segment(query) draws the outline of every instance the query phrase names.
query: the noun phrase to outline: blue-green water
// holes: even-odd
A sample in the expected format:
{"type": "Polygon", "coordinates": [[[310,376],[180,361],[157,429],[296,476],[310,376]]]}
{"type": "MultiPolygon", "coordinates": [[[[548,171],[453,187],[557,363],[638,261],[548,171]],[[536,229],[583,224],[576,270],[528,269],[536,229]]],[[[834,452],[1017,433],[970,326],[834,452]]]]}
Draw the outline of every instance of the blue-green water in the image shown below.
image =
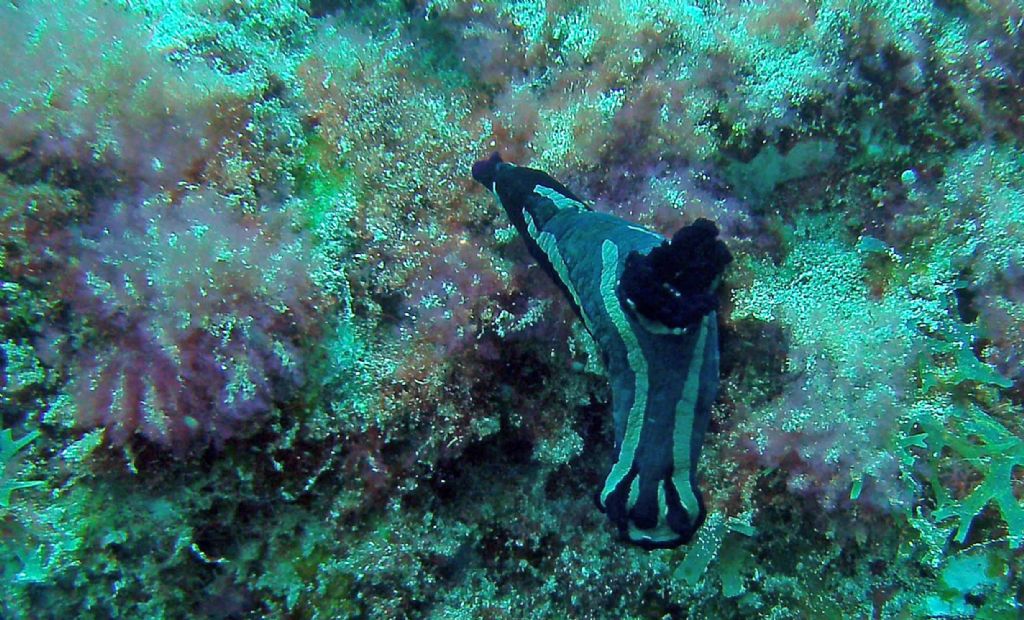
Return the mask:
{"type": "Polygon", "coordinates": [[[1,618],[1019,618],[1024,527],[1024,244],[1024,11],[1018,2],[847,1],[717,2],[202,0],[15,1],[0,4],[0,403],[1,618]],[[572,299],[538,266],[498,200],[469,177],[472,164],[496,150],[508,161],[546,171],[592,208],[667,236],[702,217],[715,222],[733,257],[716,291],[720,383],[696,476],[708,515],[691,543],[652,552],[628,543],[594,502],[620,453],[604,351],[574,314],[572,299]]]}

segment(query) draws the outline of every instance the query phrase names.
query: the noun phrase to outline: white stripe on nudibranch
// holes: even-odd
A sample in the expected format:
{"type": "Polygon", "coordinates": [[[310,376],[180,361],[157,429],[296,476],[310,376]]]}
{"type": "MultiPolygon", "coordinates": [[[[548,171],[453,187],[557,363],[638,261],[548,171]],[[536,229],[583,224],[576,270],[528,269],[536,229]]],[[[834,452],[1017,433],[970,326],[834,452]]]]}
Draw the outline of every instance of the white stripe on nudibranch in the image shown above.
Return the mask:
{"type": "Polygon", "coordinates": [[[630,523],[629,532],[630,539],[636,542],[650,542],[658,544],[680,539],[679,534],[669,526],[669,502],[665,490],[665,480],[657,484],[657,523],[650,530],[643,530],[630,523]]]}
{"type": "Polygon", "coordinates": [[[606,506],[607,499],[629,474],[635,460],[647,404],[648,392],[648,372],[647,363],[636,336],[633,332],[616,294],[616,289],[618,282],[618,249],[615,243],[606,239],[602,244],[602,264],[600,290],[604,307],[623,342],[627,355],[627,362],[634,375],[633,401],[628,414],[625,431],[617,460],[608,475],[600,497],[601,506],[606,506]]]}
{"type": "Polygon", "coordinates": [[[534,187],[533,192],[551,200],[559,210],[569,209],[578,210],[586,210],[586,207],[580,202],[562,194],[556,190],[552,188],[538,184],[534,187]]]}
{"type": "Polygon", "coordinates": [[[557,239],[552,233],[538,230],[534,219],[525,207],[522,212],[527,226],[527,232],[548,258],[558,277],[561,280],[579,311],[585,326],[591,334],[595,333],[590,319],[587,315],[576,290],[569,276],[568,267],[557,245],[557,239]]]}
{"type": "Polygon", "coordinates": [[[646,234],[647,235],[655,238],[662,242],[666,241],[665,237],[653,231],[640,227],[633,225],[627,225],[626,227],[629,229],[646,234]]]}
{"type": "Polygon", "coordinates": [[[630,521],[628,528],[628,535],[633,542],[641,543],[645,542],[659,544],[678,540],[680,536],[678,532],[672,530],[668,523],[668,511],[665,480],[659,482],[657,498],[658,504],[658,519],[656,525],[650,529],[640,529],[630,521]]]}
{"type": "Polygon", "coordinates": [[[639,497],[640,476],[635,476],[630,485],[626,506],[628,511],[637,504],[639,497]]]}
{"type": "Polygon", "coordinates": [[[696,409],[700,393],[700,381],[704,362],[706,342],[709,329],[709,321],[716,321],[715,311],[702,318],[700,325],[680,399],[675,406],[673,437],[673,469],[672,480],[683,506],[692,520],[699,512],[699,504],[691,483],[691,468],[695,465],[691,451],[691,438],[696,415],[696,409]]]}

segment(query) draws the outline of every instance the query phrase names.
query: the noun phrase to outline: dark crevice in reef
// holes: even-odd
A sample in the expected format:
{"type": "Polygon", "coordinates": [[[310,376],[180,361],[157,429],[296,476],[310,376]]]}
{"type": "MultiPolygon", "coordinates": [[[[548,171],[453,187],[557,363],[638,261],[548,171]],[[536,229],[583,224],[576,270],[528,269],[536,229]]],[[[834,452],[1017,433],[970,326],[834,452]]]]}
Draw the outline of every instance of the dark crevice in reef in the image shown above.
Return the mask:
{"type": "Polygon", "coordinates": [[[398,5],[388,2],[377,2],[373,0],[309,0],[307,12],[312,18],[319,19],[337,20],[349,24],[357,24],[372,33],[389,31],[393,28],[396,18],[401,18],[402,14],[421,16],[425,13],[425,3],[417,0],[404,0],[398,5]]]}
{"type": "Polygon", "coordinates": [[[77,191],[81,196],[83,204],[92,204],[95,200],[112,197],[120,184],[115,172],[109,165],[90,164],[67,158],[56,156],[47,156],[39,154],[35,148],[28,148],[16,158],[10,159],[0,157],[0,173],[15,185],[29,186],[43,183],[59,189],[69,189],[77,191]]]}
{"type": "Polygon", "coordinates": [[[607,404],[592,402],[581,410],[578,417],[579,423],[575,429],[583,440],[583,448],[580,456],[564,466],[565,472],[551,477],[563,494],[571,489],[576,493],[591,494],[603,484],[605,477],[612,465],[613,455],[614,434],[610,408],[607,404]]]}
{"type": "Polygon", "coordinates": [[[975,305],[976,300],[978,295],[977,292],[967,287],[955,288],[954,293],[956,300],[958,315],[962,323],[969,324],[973,324],[980,315],[975,305]]]}
{"type": "Polygon", "coordinates": [[[333,15],[350,7],[353,3],[348,1],[340,0],[310,0],[308,11],[311,17],[317,18],[321,18],[333,15]]]}
{"type": "Polygon", "coordinates": [[[763,565],[771,565],[779,574],[798,574],[799,564],[811,550],[830,548],[831,544],[820,527],[826,522],[818,507],[811,502],[801,500],[790,495],[786,487],[785,468],[781,467],[774,472],[763,476],[758,483],[757,495],[763,499],[760,510],[756,514],[754,525],[759,532],[766,532],[759,539],[756,554],[763,565]],[[778,531],[786,531],[787,535],[768,535],[778,531]]]}
{"type": "Polygon", "coordinates": [[[733,124],[726,119],[717,108],[710,111],[702,120],[702,124],[714,128],[714,133],[722,141],[722,147],[719,154],[720,159],[727,159],[734,160],[744,163],[748,163],[753,160],[767,142],[767,138],[762,128],[758,127],[742,140],[735,139],[733,124]]]}
{"type": "MultiPolygon", "coordinates": [[[[349,19],[363,17],[367,14],[372,14],[375,10],[386,11],[391,3],[381,3],[374,0],[310,0],[308,12],[313,18],[321,18],[342,15],[349,19]]],[[[408,1],[402,3],[408,5],[408,1]]]]}
{"type": "Polygon", "coordinates": [[[641,596],[641,603],[639,616],[643,618],[652,618],[663,619],[667,618],[674,619],[687,617],[687,610],[682,606],[673,602],[661,591],[655,587],[649,587],[641,596]]]}
{"type": "MultiPolygon", "coordinates": [[[[840,575],[847,579],[870,579],[876,585],[873,595],[876,611],[881,611],[891,596],[892,589],[906,589],[912,586],[900,572],[897,557],[900,546],[894,539],[900,535],[890,516],[852,508],[824,514],[815,499],[793,497],[786,485],[784,466],[759,480],[757,493],[763,500],[754,522],[759,534],[754,552],[761,566],[780,576],[791,576],[814,583],[826,581],[822,574],[840,575]],[[859,525],[847,528],[834,528],[837,520],[859,525]],[[872,561],[864,562],[864,557],[872,557],[872,561]]],[[[758,589],[755,581],[753,591],[758,589]]]]}
{"type": "Polygon", "coordinates": [[[726,385],[735,385],[751,407],[768,402],[781,395],[787,382],[786,365],[789,348],[789,340],[781,325],[753,319],[744,319],[722,325],[720,333],[720,371],[723,378],[728,378],[726,385]]]}
{"type": "Polygon", "coordinates": [[[505,427],[503,422],[501,431],[481,441],[470,445],[456,458],[442,460],[436,466],[429,485],[437,499],[442,503],[455,502],[476,491],[480,485],[486,486],[492,476],[495,482],[513,477],[515,473],[526,474],[525,469],[529,469],[534,445],[523,433],[517,433],[505,427]]]}
{"type": "Polygon", "coordinates": [[[898,123],[882,123],[891,130],[894,145],[909,147],[916,155],[916,160],[903,161],[903,156],[889,163],[898,169],[912,164],[921,165],[920,154],[945,152],[965,146],[976,136],[971,124],[959,111],[956,95],[943,74],[926,63],[909,57],[891,46],[879,47],[873,36],[861,38],[860,44],[851,51],[851,60],[855,69],[857,79],[851,82],[842,102],[842,108],[846,113],[846,124],[851,127],[878,114],[879,105],[884,105],[885,117],[900,119],[898,123]]]}
{"type": "Polygon", "coordinates": [[[501,567],[505,577],[499,587],[516,589],[539,587],[535,574],[546,574],[552,571],[562,543],[556,534],[533,529],[537,525],[532,521],[508,517],[507,513],[515,511],[521,497],[541,473],[532,460],[533,444],[522,433],[505,427],[501,432],[470,446],[458,458],[438,463],[427,489],[438,506],[433,509],[480,523],[478,537],[464,542],[452,555],[435,558],[438,577],[447,582],[458,582],[469,569],[495,569],[501,567]],[[505,514],[506,518],[494,518],[494,514],[505,514]],[[523,561],[531,568],[523,571],[523,561]],[[472,516],[481,511],[489,514],[472,516]]]}

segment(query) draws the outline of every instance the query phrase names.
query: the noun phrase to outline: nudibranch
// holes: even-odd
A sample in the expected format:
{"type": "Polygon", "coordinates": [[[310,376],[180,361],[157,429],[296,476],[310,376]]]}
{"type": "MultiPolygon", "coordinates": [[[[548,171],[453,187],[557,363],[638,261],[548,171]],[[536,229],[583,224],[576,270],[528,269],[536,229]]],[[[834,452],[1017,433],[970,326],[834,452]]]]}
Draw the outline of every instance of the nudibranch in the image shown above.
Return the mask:
{"type": "Polygon", "coordinates": [[[596,501],[627,541],[645,548],[670,548],[689,542],[707,514],[696,478],[697,465],[719,380],[719,358],[715,291],[724,269],[733,259],[713,223],[702,218],[676,232],[671,241],[654,232],[614,216],[593,211],[578,196],[544,172],[503,161],[498,153],[473,164],[472,177],[495,193],[531,253],[565,294],[599,348],[611,386],[616,458],[596,501]]]}

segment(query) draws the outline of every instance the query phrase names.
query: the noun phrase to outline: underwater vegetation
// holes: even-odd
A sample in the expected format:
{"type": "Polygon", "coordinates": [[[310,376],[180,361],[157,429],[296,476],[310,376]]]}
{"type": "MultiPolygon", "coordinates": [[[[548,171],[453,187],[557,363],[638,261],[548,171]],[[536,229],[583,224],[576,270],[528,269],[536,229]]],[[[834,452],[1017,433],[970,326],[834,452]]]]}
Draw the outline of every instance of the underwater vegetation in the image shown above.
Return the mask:
{"type": "MultiPolygon", "coordinates": [[[[0,533],[3,618],[509,618],[1018,618],[1024,597],[1024,10],[1017,1],[927,2],[920,0],[650,1],[20,0],[0,4],[0,533]],[[699,315],[718,331],[718,387],[692,480],[700,480],[702,522],[686,545],[651,550],[621,542],[623,487],[602,493],[622,445],[613,368],[576,314],[582,305],[547,276],[497,200],[471,178],[472,163],[496,150],[514,164],[547,172],[604,221],[631,221],[655,241],[711,221],[734,259],[699,315]]],[[[676,317],[637,278],[630,297],[663,323],[676,317]]],[[[655,482],[636,496],[660,511],[655,482]]]]}

